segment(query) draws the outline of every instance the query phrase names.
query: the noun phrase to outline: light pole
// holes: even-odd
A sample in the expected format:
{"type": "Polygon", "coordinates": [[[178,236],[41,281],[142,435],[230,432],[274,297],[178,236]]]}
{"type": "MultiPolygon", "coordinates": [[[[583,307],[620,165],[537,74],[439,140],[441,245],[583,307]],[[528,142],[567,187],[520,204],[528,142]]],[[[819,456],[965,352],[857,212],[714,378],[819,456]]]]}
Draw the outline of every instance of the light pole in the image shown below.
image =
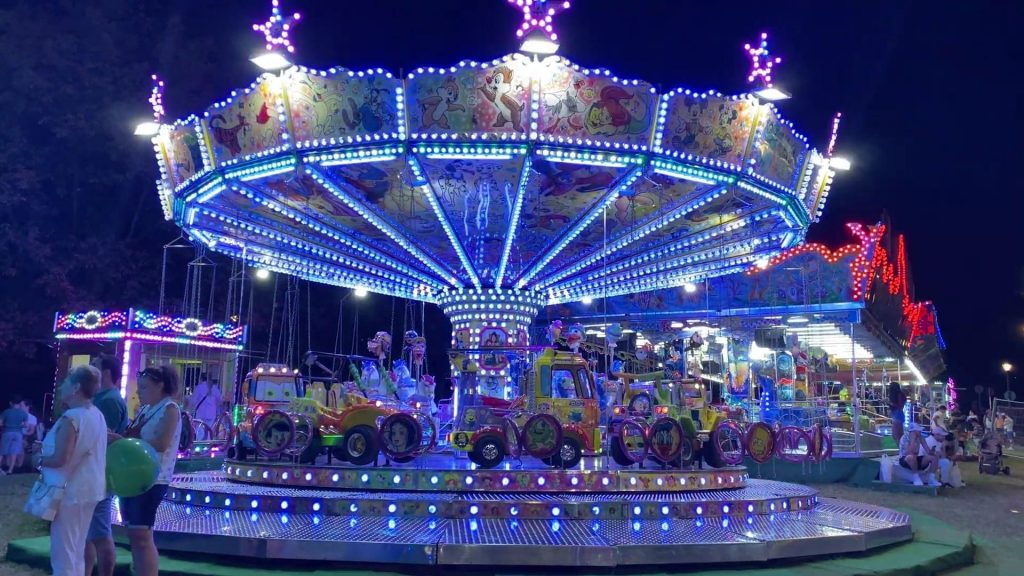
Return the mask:
{"type": "Polygon", "coordinates": [[[1004,372],[1006,380],[1006,390],[1009,391],[1010,387],[1010,383],[1009,374],[1013,369],[1013,365],[1008,362],[1003,362],[1001,366],[1004,372]]]}

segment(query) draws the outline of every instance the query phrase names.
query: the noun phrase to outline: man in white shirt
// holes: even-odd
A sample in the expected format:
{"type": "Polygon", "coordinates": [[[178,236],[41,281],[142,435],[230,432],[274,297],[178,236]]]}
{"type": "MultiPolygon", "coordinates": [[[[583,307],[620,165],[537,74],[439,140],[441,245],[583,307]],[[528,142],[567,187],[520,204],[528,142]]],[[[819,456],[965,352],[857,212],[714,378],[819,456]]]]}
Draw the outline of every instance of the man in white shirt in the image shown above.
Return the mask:
{"type": "Polygon", "coordinates": [[[207,376],[205,373],[200,375],[200,380],[194,389],[189,399],[188,404],[194,418],[206,423],[212,430],[218,417],[223,400],[219,387],[215,386],[211,386],[207,380],[207,376]]]}
{"type": "Polygon", "coordinates": [[[937,465],[937,458],[933,451],[926,447],[926,443],[922,437],[920,425],[913,423],[908,426],[907,432],[901,439],[899,447],[900,448],[899,465],[913,472],[913,483],[918,486],[923,485],[921,474],[923,471],[926,475],[933,474],[930,485],[941,485],[934,477],[937,465]]]}

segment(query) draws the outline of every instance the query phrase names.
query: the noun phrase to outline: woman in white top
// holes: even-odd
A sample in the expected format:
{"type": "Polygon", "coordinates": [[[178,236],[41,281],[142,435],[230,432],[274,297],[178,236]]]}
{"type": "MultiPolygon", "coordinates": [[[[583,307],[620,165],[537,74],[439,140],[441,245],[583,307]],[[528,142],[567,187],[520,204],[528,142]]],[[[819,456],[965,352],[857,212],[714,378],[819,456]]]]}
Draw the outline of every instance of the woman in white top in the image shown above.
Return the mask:
{"type": "Polygon", "coordinates": [[[131,546],[133,571],[138,576],[156,576],[158,572],[158,555],[153,536],[156,513],[173,475],[181,429],[180,409],[173,399],[178,389],[177,373],[171,366],[149,367],[138,373],[137,387],[141,408],[125,433],[126,436],[139,438],[152,446],[159,456],[159,473],[155,485],[140,496],[120,499],[120,509],[127,530],[131,546]]]}
{"type": "Polygon", "coordinates": [[[81,576],[85,569],[84,560],[86,535],[95,505],[105,497],[106,439],[107,428],[102,413],[92,405],[91,399],[99,387],[100,375],[95,368],[86,365],[73,368],[60,386],[59,396],[66,409],[43,441],[39,466],[44,480],[48,485],[65,486],[64,496],[51,526],[51,565],[53,574],[81,576]]]}

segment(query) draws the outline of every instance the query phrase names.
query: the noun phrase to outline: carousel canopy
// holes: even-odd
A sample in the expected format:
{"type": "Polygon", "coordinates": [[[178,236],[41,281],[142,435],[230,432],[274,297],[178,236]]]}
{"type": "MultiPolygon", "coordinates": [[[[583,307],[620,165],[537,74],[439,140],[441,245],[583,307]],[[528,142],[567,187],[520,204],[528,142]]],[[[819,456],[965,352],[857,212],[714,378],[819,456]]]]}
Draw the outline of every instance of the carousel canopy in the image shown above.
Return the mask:
{"type": "Polygon", "coordinates": [[[662,289],[742,270],[800,242],[823,208],[833,174],[827,154],[818,154],[771,103],[750,94],[732,96],[679,89],[661,92],[646,81],[624,79],[606,70],[587,70],[554,55],[542,60],[517,54],[488,62],[464,62],[445,68],[420,68],[402,78],[382,70],[290,68],[279,74],[268,74],[197,115],[161,127],[153,140],[161,170],[159,189],[166,217],[210,248],[255,265],[316,281],[430,302],[467,290],[522,291],[554,303],[662,289]]]}

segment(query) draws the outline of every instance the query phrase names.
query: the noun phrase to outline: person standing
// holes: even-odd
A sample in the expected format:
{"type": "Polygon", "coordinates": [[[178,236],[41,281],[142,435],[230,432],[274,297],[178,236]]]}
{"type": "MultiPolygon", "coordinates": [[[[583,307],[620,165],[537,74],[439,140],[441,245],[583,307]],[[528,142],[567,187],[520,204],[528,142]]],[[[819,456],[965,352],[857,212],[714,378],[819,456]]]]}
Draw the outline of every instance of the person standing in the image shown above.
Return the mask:
{"type": "MultiPolygon", "coordinates": [[[[93,399],[93,403],[102,414],[108,431],[117,434],[123,434],[128,424],[127,404],[120,394],[119,384],[121,380],[122,364],[113,355],[101,354],[93,359],[92,365],[100,371],[100,390],[93,399]]],[[[112,576],[115,568],[116,558],[116,551],[111,528],[112,498],[108,493],[95,507],[86,537],[85,554],[84,558],[86,574],[92,575],[94,566],[98,566],[99,576],[112,576]]]]}
{"type": "Polygon", "coordinates": [[[22,468],[24,461],[25,453],[31,453],[32,445],[36,435],[36,431],[38,424],[38,420],[36,416],[32,414],[31,407],[31,402],[28,400],[23,400],[22,407],[27,415],[27,419],[23,427],[23,452],[16,457],[15,470],[22,468]]]}
{"type": "Polygon", "coordinates": [[[38,464],[44,482],[50,486],[64,486],[64,495],[50,529],[51,568],[55,576],[81,576],[85,574],[84,551],[87,530],[97,503],[105,497],[106,428],[103,416],[91,401],[99,386],[100,375],[93,366],[77,366],[70,371],[60,388],[60,397],[67,408],[43,441],[41,458],[38,464]]]}
{"type": "Polygon", "coordinates": [[[1004,414],[1004,431],[1006,439],[1006,450],[1014,450],[1013,446],[1014,444],[1014,433],[1013,428],[1014,422],[1012,418],[1009,414],[1004,414]]]}
{"type": "MultiPolygon", "coordinates": [[[[180,409],[173,399],[178,389],[177,372],[170,366],[149,367],[138,373],[137,386],[141,409],[124,433],[125,437],[137,437],[151,445],[158,454],[159,462],[159,472],[155,485],[139,496],[121,499],[121,512],[130,540],[133,572],[137,576],[157,576],[159,559],[153,536],[153,531],[157,510],[166,492],[173,474],[182,423],[180,409]]],[[[110,438],[118,439],[123,436],[111,433],[110,438]]]]}
{"type": "Polygon", "coordinates": [[[28,419],[21,397],[16,395],[9,403],[9,408],[0,413],[0,424],[2,424],[2,434],[0,434],[0,455],[3,459],[0,463],[0,474],[13,474],[19,455],[23,454],[24,446],[24,426],[28,419]]]}
{"type": "Polygon", "coordinates": [[[890,381],[888,388],[888,400],[892,425],[892,433],[894,441],[899,445],[903,435],[905,421],[904,406],[907,400],[906,396],[898,383],[894,381],[890,381]]]}
{"type": "MultiPolygon", "coordinates": [[[[188,404],[190,405],[193,417],[205,423],[213,430],[220,412],[220,408],[223,402],[221,393],[218,387],[210,385],[207,379],[207,375],[204,373],[200,375],[200,380],[191,394],[188,404]]],[[[203,438],[199,440],[208,440],[211,438],[203,438]]]]}

